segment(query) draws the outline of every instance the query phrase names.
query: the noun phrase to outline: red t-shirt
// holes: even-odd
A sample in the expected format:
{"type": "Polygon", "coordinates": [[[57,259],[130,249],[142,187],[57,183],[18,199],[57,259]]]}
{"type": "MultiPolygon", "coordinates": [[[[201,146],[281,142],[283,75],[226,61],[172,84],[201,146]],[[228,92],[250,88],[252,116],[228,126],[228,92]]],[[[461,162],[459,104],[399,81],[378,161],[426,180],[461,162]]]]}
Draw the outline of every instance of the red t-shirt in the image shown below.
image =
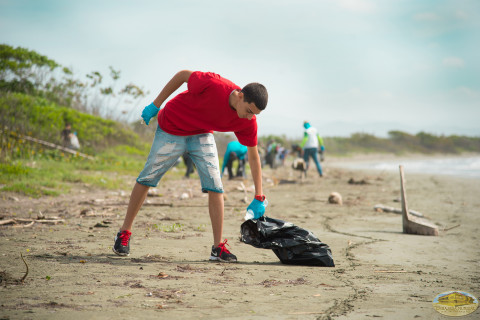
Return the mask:
{"type": "Polygon", "coordinates": [[[214,131],[225,132],[234,132],[240,143],[246,146],[257,146],[257,124],[255,115],[251,120],[239,118],[237,112],[230,107],[229,102],[229,97],[233,90],[242,90],[239,86],[215,73],[195,71],[191,75],[188,81],[187,90],[179,94],[167,102],[164,108],[161,109],[158,115],[158,121],[160,128],[169,134],[183,136],[210,133],[214,131]]]}

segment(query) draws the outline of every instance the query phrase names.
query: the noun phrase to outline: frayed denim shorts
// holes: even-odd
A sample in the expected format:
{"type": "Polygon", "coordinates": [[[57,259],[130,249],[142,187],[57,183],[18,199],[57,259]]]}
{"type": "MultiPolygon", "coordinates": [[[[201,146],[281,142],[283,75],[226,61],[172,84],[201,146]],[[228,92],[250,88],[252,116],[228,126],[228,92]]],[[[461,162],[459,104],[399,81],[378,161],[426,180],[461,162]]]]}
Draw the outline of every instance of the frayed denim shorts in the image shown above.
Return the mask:
{"type": "Polygon", "coordinates": [[[214,137],[211,133],[187,136],[178,136],[165,133],[158,125],[152,146],[144,168],[139,175],[136,181],[140,184],[151,187],[156,187],[158,183],[165,173],[176,163],[177,159],[187,152],[193,161],[197,169],[201,183],[202,192],[206,193],[209,191],[220,193],[224,192],[220,174],[219,165],[219,161],[214,137]]]}

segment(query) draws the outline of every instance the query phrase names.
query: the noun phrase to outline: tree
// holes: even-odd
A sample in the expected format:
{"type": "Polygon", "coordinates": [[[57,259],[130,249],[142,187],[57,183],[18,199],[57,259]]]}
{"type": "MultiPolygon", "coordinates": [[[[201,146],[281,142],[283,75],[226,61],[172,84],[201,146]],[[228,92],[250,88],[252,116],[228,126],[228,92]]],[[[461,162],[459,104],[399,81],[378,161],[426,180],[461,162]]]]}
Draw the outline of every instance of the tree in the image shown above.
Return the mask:
{"type": "Polygon", "coordinates": [[[5,91],[24,92],[22,93],[34,94],[38,90],[45,90],[47,74],[59,66],[59,64],[53,60],[36,52],[20,47],[14,48],[8,45],[0,44],[0,90],[5,91]]]}
{"type": "Polygon", "coordinates": [[[129,83],[117,91],[116,86],[120,78],[120,71],[109,66],[110,76],[109,82],[105,83],[103,75],[98,71],[94,71],[86,75],[86,80],[77,79],[69,68],[63,67],[55,61],[34,51],[19,47],[15,48],[5,44],[0,44],[0,92],[19,92],[45,98],[62,106],[70,107],[80,111],[110,119],[121,120],[122,116],[126,121],[136,101],[147,94],[139,86],[129,83]]]}

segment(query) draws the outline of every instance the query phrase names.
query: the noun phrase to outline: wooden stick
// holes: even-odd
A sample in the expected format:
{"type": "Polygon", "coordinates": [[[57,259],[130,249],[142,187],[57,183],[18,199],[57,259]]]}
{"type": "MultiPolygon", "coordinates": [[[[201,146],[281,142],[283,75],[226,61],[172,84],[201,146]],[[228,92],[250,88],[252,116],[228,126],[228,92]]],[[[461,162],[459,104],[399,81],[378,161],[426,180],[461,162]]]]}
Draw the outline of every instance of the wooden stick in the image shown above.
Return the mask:
{"type": "MultiPolygon", "coordinates": [[[[14,134],[10,133],[10,136],[18,139],[22,139],[33,142],[39,144],[41,144],[54,149],[58,149],[65,152],[78,156],[92,160],[96,159],[94,157],[77,151],[72,149],[68,148],[52,143],[42,140],[28,136],[19,134],[14,134]]],[[[2,132],[1,129],[0,132],[2,132]]]]}
{"type": "MultiPolygon", "coordinates": [[[[382,204],[378,204],[374,206],[375,211],[376,210],[379,209],[385,212],[389,212],[393,213],[402,214],[402,209],[400,208],[390,207],[382,204]]],[[[409,213],[415,216],[422,217],[424,217],[425,216],[421,213],[417,211],[409,209],[409,213]]]]}
{"type": "Polygon", "coordinates": [[[26,267],[26,272],[24,276],[22,277],[21,282],[23,283],[27,276],[29,272],[29,268],[28,265],[25,260],[22,253],[21,252],[21,257],[26,267]]]}
{"type": "Polygon", "coordinates": [[[448,228],[444,228],[443,231],[447,231],[458,227],[461,225],[459,224],[448,228]]]}
{"type": "Polygon", "coordinates": [[[324,314],[324,312],[293,312],[291,313],[287,313],[290,315],[303,315],[318,314],[324,314]]]}
{"type": "Polygon", "coordinates": [[[16,224],[16,221],[13,219],[10,219],[6,220],[0,220],[0,225],[16,224]]]}
{"type": "Polygon", "coordinates": [[[33,221],[31,221],[31,222],[27,224],[22,224],[12,226],[15,228],[25,228],[33,226],[35,222],[33,221]]]}
{"type": "Polygon", "coordinates": [[[65,220],[61,219],[57,219],[59,220],[35,220],[35,222],[43,224],[51,224],[56,225],[58,223],[65,222],[65,220]]]}

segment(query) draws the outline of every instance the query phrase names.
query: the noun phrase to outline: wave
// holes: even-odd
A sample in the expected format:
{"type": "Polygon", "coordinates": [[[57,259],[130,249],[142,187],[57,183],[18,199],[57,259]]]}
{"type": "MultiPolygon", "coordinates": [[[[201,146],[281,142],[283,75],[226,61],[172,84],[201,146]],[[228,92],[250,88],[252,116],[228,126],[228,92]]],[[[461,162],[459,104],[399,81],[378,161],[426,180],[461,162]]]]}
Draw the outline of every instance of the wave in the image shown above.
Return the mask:
{"type": "Polygon", "coordinates": [[[357,162],[331,164],[335,166],[354,169],[364,169],[384,171],[397,171],[400,164],[404,166],[405,171],[414,173],[439,174],[473,178],[477,179],[480,178],[480,157],[477,156],[473,157],[436,158],[403,160],[385,160],[379,161],[357,162]]]}

